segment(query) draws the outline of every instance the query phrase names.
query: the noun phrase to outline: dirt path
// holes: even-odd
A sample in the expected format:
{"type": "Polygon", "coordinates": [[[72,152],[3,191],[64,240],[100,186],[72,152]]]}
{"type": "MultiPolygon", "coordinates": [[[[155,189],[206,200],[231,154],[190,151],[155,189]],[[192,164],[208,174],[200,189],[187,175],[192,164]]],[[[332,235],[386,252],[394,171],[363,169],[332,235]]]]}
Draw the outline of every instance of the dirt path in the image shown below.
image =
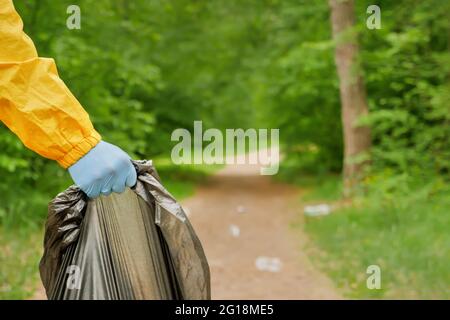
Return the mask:
{"type": "MultiPolygon", "coordinates": [[[[302,209],[299,202],[299,191],[290,186],[273,182],[269,177],[259,175],[259,167],[248,165],[229,165],[209,179],[207,183],[199,188],[194,196],[182,202],[203,245],[210,265],[211,273],[213,299],[341,299],[330,280],[315,269],[301,250],[306,238],[297,227],[295,231],[288,227],[293,220],[298,221],[302,209]],[[281,263],[281,268],[278,272],[262,271],[256,267],[256,260],[260,257],[278,258],[281,263]],[[239,230],[239,236],[236,236],[236,226],[239,230]],[[230,228],[235,230],[233,235],[230,228]]],[[[32,299],[45,299],[44,291],[42,287],[32,299]]]]}
{"type": "Polygon", "coordinates": [[[210,265],[212,281],[212,299],[341,299],[330,280],[316,270],[302,251],[302,244],[305,238],[298,229],[294,232],[289,226],[294,219],[298,222],[298,216],[301,211],[298,191],[292,187],[272,182],[269,177],[259,175],[259,167],[247,165],[233,165],[227,167],[211,178],[207,184],[199,188],[194,197],[184,201],[183,205],[189,213],[190,219],[204,247],[210,265]],[[260,271],[256,266],[256,259],[262,256],[279,258],[281,266],[280,272],[260,271]],[[237,230],[239,228],[239,236],[233,235],[230,228],[237,230]]]}

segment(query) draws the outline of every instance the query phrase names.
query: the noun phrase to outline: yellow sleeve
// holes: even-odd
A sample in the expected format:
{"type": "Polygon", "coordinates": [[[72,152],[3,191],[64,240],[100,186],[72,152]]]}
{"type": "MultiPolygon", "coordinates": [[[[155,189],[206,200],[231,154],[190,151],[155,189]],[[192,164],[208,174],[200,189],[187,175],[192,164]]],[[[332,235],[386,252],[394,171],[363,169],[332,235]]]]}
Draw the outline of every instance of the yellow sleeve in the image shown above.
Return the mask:
{"type": "Polygon", "coordinates": [[[53,59],[38,57],[36,50],[32,41],[23,31],[23,23],[15,9],[11,0],[0,0],[0,120],[21,139],[25,146],[44,157],[55,160],[64,168],[69,167],[84,155],[100,141],[101,137],[95,130],[86,112],[58,75],[56,66],[53,59]]]}

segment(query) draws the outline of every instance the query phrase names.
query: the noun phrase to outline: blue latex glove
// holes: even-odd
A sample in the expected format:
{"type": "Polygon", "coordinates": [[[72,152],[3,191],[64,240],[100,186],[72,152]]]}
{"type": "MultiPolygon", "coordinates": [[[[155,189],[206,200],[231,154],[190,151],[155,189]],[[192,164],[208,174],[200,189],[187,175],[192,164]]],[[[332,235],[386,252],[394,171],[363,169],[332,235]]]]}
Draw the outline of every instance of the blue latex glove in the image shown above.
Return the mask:
{"type": "Polygon", "coordinates": [[[91,198],[96,198],[101,194],[108,195],[112,192],[116,192],[120,193],[124,191],[127,186],[130,187],[135,186],[137,177],[136,172],[129,156],[122,150],[116,146],[103,141],[101,141],[85,155],[68,169],[69,172],[75,184],[91,198]]]}

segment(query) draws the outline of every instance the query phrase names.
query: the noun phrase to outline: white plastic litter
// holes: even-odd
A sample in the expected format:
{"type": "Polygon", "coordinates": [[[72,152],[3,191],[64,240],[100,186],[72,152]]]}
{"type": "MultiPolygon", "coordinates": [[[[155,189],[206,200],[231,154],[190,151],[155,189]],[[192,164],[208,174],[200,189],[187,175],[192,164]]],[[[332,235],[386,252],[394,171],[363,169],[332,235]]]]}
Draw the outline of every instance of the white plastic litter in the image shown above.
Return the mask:
{"type": "Polygon", "coordinates": [[[245,207],[241,205],[239,205],[238,207],[237,205],[236,211],[239,213],[245,213],[246,211],[245,207]]]}
{"type": "Polygon", "coordinates": [[[327,215],[331,213],[331,206],[330,206],[327,204],[320,204],[318,205],[305,206],[304,209],[304,214],[307,216],[314,217],[327,215]]]}
{"type": "Polygon", "coordinates": [[[260,256],[255,261],[255,265],[257,269],[261,271],[276,272],[280,272],[280,271],[282,267],[282,263],[280,259],[276,257],[272,257],[260,256]]]}
{"type": "Polygon", "coordinates": [[[229,228],[230,234],[234,237],[239,237],[240,235],[240,228],[236,225],[230,225],[229,228]]]}

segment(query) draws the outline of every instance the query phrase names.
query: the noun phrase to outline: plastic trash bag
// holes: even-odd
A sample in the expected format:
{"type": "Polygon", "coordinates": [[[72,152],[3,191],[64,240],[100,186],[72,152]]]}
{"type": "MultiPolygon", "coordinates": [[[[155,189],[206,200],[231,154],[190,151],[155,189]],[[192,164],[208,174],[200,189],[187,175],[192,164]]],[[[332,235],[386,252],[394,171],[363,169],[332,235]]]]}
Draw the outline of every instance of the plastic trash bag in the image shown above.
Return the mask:
{"type": "Polygon", "coordinates": [[[160,183],[159,178],[150,161],[134,161],[138,174],[138,181],[136,187],[121,194],[113,194],[89,200],[78,187],[73,186],[61,193],[50,203],[44,241],[44,253],[40,263],[40,273],[48,299],[210,299],[210,278],[209,267],[202,246],[182,208],[160,183]]]}

